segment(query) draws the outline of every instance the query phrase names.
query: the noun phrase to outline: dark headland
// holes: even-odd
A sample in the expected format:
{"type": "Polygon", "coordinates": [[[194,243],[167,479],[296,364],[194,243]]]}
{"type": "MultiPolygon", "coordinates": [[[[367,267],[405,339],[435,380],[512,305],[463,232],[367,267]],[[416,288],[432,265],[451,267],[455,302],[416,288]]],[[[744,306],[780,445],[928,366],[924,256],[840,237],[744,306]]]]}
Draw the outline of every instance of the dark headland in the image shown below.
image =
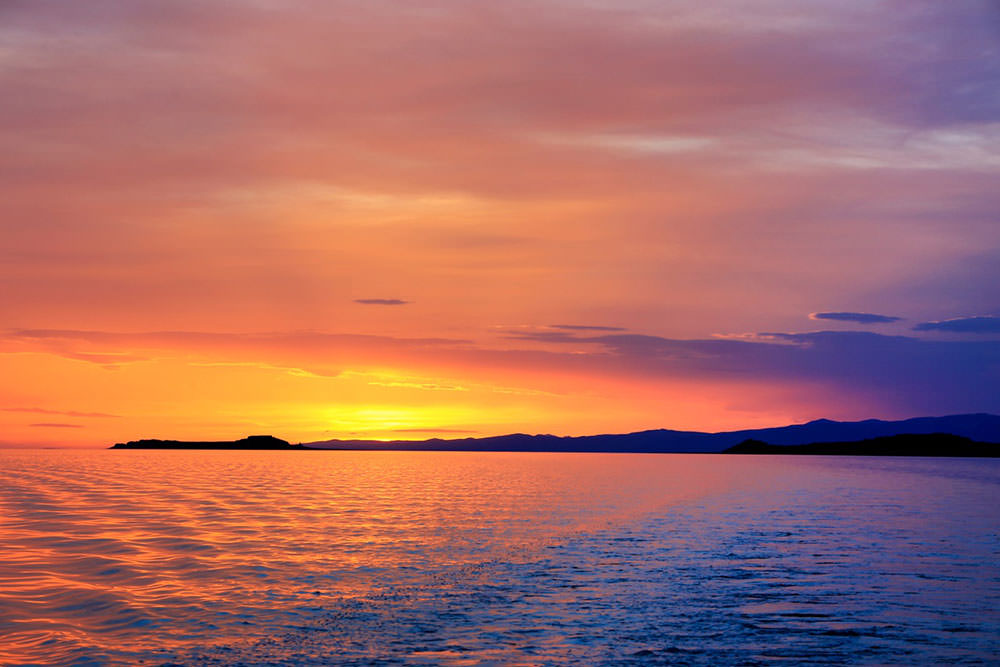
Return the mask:
{"type": "Polygon", "coordinates": [[[722,453],[731,454],[780,455],[833,455],[856,456],[899,456],[990,457],[1000,457],[1000,444],[979,442],[960,436],[944,433],[929,434],[905,434],[866,439],[850,442],[830,442],[795,445],[774,445],[751,439],[727,449],[722,453]]]}
{"type": "Polygon", "coordinates": [[[189,442],[170,440],[138,440],[114,445],[113,449],[338,450],[564,452],[671,453],[786,453],[855,455],[859,452],[876,455],[945,456],[999,456],[1000,442],[1000,416],[980,413],[939,417],[926,417],[897,421],[869,420],[854,422],[841,422],[823,419],[791,426],[712,433],[661,429],[631,433],[584,436],[568,436],[516,434],[473,438],[382,441],[372,440],[331,440],[294,445],[272,436],[251,436],[240,440],[220,442],[189,442]],[[786,450],[787,446],[802,447],[794,451],[786,450]]]}
{"type": "Polygon", "coordinates": [[[253,435],[234,441],[186,441],[151,439],[147,439],[118,443],[110,448],[115,449],[160,449],[183,450],[298,450],[315,449],[301,445],[293,445],[284,440],[268,435],[253,435]]]}

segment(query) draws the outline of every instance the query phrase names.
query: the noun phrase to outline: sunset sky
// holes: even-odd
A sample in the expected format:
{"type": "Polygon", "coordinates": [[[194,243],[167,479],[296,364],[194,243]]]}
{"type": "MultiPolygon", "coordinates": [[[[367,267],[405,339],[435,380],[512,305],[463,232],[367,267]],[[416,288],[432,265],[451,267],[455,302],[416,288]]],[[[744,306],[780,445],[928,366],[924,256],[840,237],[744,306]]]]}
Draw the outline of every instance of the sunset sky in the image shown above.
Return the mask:
{"type": "Polygon", "coordinates": [[[773,0],[712,2],[672,0],[314,0],[2,0],[0,18],[0,445],[97,446],[144,437],[221,439],[266,432],[286,439],[459,437],[517,432],[576,434],[667,428],[710,430],[777,425],[819,418],[856,419],[1000,411],[1000,6],[992,0],[773,0]]]}

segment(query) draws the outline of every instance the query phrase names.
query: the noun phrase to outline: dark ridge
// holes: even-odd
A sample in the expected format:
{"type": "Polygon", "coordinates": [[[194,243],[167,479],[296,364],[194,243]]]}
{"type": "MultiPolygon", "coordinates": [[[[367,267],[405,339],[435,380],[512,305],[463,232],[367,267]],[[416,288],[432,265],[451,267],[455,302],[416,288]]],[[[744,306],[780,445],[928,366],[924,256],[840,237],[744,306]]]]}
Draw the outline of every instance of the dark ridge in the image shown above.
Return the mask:
{"type": "Polygon", "coordinates": [[[218,449],[239,450],[266,449],[305,450],[322,449],[345,450],[561,452],[650,453],[721,453],[749,440],[776,446],[832,444],[839,445],[902,435],[914,436],[929,434],[959,436],[973,443],[1000,442],[1000,416],[985,414],[967,414],[938,417],[924,417],[899,421],[868,420],[853,422],[838,422],[825,419],[789,426],[714,433],[660,429],[623,434],[608,434],[581,436],[534,435],[519,433],[499,436],[387,441],[367,440],[329,440],[295,445],[271,436],[254,436],[231,442],[188,442],[169,440],[141,440],[113,445],[117,449],[218,449]]]}
{"type": "Polygon", "coordinates": [[[378,441],[372,440],[331,440],[307,444],[315,448],[339,450],[404,451],[561,452],[676,453],[718,453],[722,448],[704,433],[660,430],[622,434],[612,434],[585,436],[559,436],[548,434],[514,434],[472,438],[378,441]]]}
{"type": "Polygon", "coordinates": [[[777,455],[832,455],[861,456],[909,456],[932,457],[1000,457],[1000,444],[979,442],[964,437],[946,433],[904,434],[879,437],[850,442],[829,442],[794,445],[775,445],[750,438],[723,451],[727,454],[777,455]]]}
{"type": "Polygon", "coordinates": [[[300,445],[293,445],[284,440],[268,435],[253,435],[234,441],[186,441],[151,439],[145,439],[114,444],[111,449],[149,449],[212,450],[301,450],[314,449],[300,445]]]}
{"type": "Polygon", "coordinates": [[[719,453],[749,439],[780,445],[797,445],[826,442],[838,443],[905,434],[948,433],[981,442],[1000,442],[1000,416],[980,413],[939,417],[925,417],[896,421],[868,420],[853,422],[840,422],[824,419],[788,426],[714,433],[660,429],[624,434],[610,434],[569,437],[550,435],[513,434],[500,436],[441,439],[380,441],[370,440],[330,440],[306,443],[310,447],[325,449],[358,450],[449,451],[523,451],[574,452],[665,453],[719,453]]]}

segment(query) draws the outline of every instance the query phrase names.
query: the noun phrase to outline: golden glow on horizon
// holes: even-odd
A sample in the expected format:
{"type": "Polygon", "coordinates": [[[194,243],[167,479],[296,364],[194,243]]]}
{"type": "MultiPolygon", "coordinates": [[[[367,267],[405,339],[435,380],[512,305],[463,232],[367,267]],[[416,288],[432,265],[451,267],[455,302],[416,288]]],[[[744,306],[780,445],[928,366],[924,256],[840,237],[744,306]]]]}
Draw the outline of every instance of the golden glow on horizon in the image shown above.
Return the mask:
{"type": "Polygon", "coordinates": [[[625,378],[540,369],[536,373],[504,371],[488,364],[467,363],[462,377],[452,366],[446,374],[432,372],[436,362],[414,358],[408,368],[391,369],[381,365],[314,374],[303,359],[285,358],[264,348],[240,351],[257,360],[235,361],[231,350],[224,355],[192,345],[153,349],[134,346],[119,355],[91,342],[85,355],[64,345],[58,350],[0,352],[0,374],[20,378],[16,393],[6,392],[0,417],[4,445],[66,445],[99,446],[142,437],[189,439],[229,439],[253,433],[270,433],[294,442],[336,439],[413,439],[496,435],[518,431],[578,435],[664,427],[714,430],[776,423],[794,418],[794,413],[762,412],[752,399],[742,408],[733,405],[734,397],[780,391],[755,385],[749,394],[746,387],[638,382],[625,378]],[[127,359],[109,367],[107,359],[127,359]]]}

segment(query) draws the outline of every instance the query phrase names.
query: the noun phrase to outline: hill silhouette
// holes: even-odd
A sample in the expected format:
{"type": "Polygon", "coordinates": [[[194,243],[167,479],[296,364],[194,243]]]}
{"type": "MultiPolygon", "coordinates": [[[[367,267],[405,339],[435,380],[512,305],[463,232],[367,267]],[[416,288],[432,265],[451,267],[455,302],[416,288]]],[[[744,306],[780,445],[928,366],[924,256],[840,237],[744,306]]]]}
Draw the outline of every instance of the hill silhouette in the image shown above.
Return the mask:
{"type": "Polygon", "coordinates": [[[909,447],[915,456],[922,446],[928,451],[939,451],[941,447],[974,448],[985,443],[1000,443],[1000,416],[988,414],[969,414],[940,417],[926,417],[897,421],[869,420],[854,422],[840,422],[824,419],[789,426],[714,433],[660,429],[632,433],[583,436],[530,435],[521,433],[475,438],[379,441],[375,440],[330,440],[293,445],[271,435],[255,435],[233,441],[187,441],[146,439],[114,444],[113,449],[324,450],[468,451],[657,453],[765,453],[766,448],[780,446],[799,446],[815,450],[802,449],[800,453],[821,453],[814,449],[822,444],[831,445],[830,452],[847,453],[846,445],[877,440],[876,445],[894,451],[892,447],[909,447]],[[748,446],[733,451],[737,445],[745,445],[749,441],[761,450],[750,452],[748,446]],[[897,441],[885,439],[897,436],[909,438],[897,441]],[[920,436],[935,436],[931,441],[920,436]]]}
{"type": "Polygon", "coordinates": [[[296,450],[313,449],[302,445],[292,445],[286,441],[270,435],[253,435],[234,441],[186,441],[151,439],[147,439],[118,443],[110,448],[115,449],[170,449],[193,450],[203,449],[224,450],[296,450]]]}
{"type": "Polygon", "coordinates": [[[873,438],[850,442],[830,442],[793,445],[775,445],[751,439],[724,450],[726,454],[774,455],[838,455],[861,456],[933,456],[956,457],[1000,457],[1000,444],[977,442],[965,437],[944,433],[926,434],[903,434],[873,438]]]}
{"type": "Polygon", "coordinates": [[[844,422],[821,419],[798,425],[713,433],[662,429],[623,434],[610,434],[586,436],[568,436],[515,434],[476,438],[379,441],[373,440],[333,440],[305,443],[307,447],[326,449],[359,450],[471,451],[541,451],[649,453],[718,453],[750,439],[776,445],[798,445],[827,442],[853,442],[867,439],[906,434],[912,435],[942,433],[959,436],[980,442],[1000,442],[1000,416],[979,413],[938,417],[925,417],[896,421],[871,420],[844,422]]]}

